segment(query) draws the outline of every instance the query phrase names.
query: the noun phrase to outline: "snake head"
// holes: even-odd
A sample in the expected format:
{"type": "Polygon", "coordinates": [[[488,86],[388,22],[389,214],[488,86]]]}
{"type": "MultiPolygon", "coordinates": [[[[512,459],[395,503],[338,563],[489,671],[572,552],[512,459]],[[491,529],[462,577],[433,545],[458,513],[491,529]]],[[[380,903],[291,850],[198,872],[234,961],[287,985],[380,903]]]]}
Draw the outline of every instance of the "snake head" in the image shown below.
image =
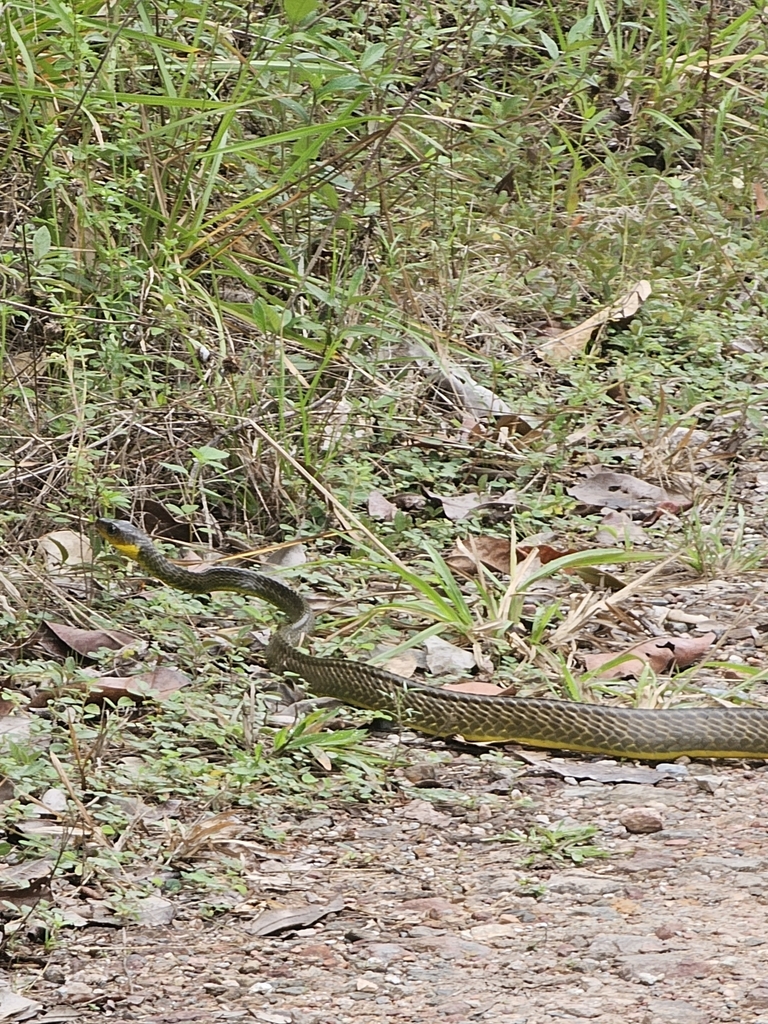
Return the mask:
{"type": "Polygon", "coordinates": [[[130,523],[124,521],[101,518],[95,522],[95,529],[101,537],[125,556],[137,560],[142,549],[148,542],[146,537],[130,523]]]}

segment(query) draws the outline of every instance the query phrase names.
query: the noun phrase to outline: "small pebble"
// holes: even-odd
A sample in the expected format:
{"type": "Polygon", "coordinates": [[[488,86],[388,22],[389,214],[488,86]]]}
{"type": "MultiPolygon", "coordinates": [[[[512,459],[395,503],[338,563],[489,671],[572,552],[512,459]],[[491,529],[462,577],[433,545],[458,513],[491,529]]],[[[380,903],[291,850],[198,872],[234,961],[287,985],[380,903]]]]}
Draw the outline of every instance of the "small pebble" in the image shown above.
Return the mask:
{"type": "Polygon", "coordinates": [[[658,832],[663,829],[663,823],[661,815],[657,810],[646,807],[634,807],[626,810],[621,814],[619,820],[628,832],[635,834],[646,834],[658,832]]]}

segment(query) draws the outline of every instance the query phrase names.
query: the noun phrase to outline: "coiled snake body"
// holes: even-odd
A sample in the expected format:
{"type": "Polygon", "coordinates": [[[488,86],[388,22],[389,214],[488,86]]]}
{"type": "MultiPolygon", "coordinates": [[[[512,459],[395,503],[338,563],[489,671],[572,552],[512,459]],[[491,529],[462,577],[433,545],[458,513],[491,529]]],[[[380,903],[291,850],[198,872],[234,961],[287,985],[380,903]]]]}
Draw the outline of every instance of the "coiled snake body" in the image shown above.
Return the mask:
{"type": "Polygon", "coordinates": [[[609,707],[556,700],[480,695],[452,691],[408,680],[374,666],[337,657],[321,658],[304,653],[297,647],[313,627],[313,614],[302,596],[282,582],[248,569],[216,566],[194,573],[168,562],[143,533],[127,522],[99,519],[95,526],[100,535],[119,551],[136,562],[148,574],[182,591],[200,594],[215,591],[232,591],[262,599],[282,610],[290,620],[275,632],[264,653],[268,666],[275,672],[291,671],[306,681],[314,694],[333,697],[347,704],[384,712],[403,725],[436,736],[460,735],[467,740],[491,742],[518,742],[532,746],[609,754],[653,760],[668,759],[683,755],[714,757],[768,756],[768,709],[749,708],[641,709],[609,707]]]}

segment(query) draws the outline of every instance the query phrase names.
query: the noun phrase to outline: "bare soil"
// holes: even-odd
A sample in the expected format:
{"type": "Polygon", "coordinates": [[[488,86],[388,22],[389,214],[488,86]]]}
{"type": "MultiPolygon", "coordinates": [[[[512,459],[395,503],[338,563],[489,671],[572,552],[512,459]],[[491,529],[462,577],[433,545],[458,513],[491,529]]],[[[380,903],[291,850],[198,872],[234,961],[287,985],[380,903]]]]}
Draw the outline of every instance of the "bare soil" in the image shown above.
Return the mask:
{"type": "MultiPolygon", "coordinates": [[[[225,848],[245,864],[248,894],[231,894],[231,910],[206,920],[195,900],[181,894],[172,901],[174,921],[157,927],[92,925],[61,934],[60,944],[35,964],[17,962],[13,987],[44,1004],[41,1020],[188,1022],[254,1020],[272,1024],[365,1024],[399,1018],[417,1024],[491,1021],[495,1024],[535,1024],[590,1019],[610,1024],[704,1024],[711,1021],[768,1022],[768,967],[766,961],[768,778],[760,765],[690,763],[656,784],[606,783],[548,774],[546,762],[512,772],[458,746],[445,745],[442,764],[406,770],[400,792],[389,805],[322,807],[306,818],[284,817],[285,844],[271,850],[253,838],[243,814],[239,840],[225,848]],[[610,855],[580,864],[543,857],[525,866],[526,848],[494,838],[506,831],[562,821],[597,825],[597,841],[610,855]],[[267,936],[254,935],[255,921],[265,909],[328,907],[341,907],[308,927],[295,927],[267,936]],[[632,834],[618,820],[631,808],[647,808],[663,827],[653,834],[632,834]]],[[[413,736],[413,759],[437,745],[413,736]]],[[[551,764],[560,772],[586,764],[558,757],[551,764]]]]}

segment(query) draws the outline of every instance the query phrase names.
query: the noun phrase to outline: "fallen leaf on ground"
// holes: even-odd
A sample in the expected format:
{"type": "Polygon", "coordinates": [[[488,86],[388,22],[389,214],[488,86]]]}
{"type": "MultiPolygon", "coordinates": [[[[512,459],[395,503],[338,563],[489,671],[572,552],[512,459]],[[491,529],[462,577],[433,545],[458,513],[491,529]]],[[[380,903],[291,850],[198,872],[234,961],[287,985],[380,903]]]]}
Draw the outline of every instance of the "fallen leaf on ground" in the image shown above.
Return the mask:
{"type": "Polygon", "coordinates": [[[595,539],[596,544],[601,547],[622,546],[628,541],[634,544],[641,544],[645,542],[647,536],[643,527],[635,523],[627,513],[621,510],[611,509],[603,515],[600,527],[597,531],[595,539]]]}
{"type": "Polygon", "coordinates": [[[677,517],[683,511],[691,507],[692,503],[686,499],[682,504],[676,501],[663,501],[659,503],[653,511],[642,520],[642,526],[648,526],[653,525],[661,519],[663,515],[667,514],[677,517]]]}
{"type": "Polygon", "coordinates": [[[598,589],[616,591],[622,590],[626,585],[626,583],[612,574],[600,568],[589,566],[585,566],[563,571],[568,573],[572,573],[580,578],[591,586],[598,589]]]}
{"type": "Polygon", "coordinates": [[[173,849],[170,860],[174,862],[192,859],[205,849],[211,846],[235,837],[242,828],[242,822],[233,813],[224,812],[209,817],[186,827],[183,836],[173,849]]]}
{"type": "Polygon", "coordinates": [[[70,648],[80,655],[88,657],[94,654],[101,649],[116,651],[137,643],[137,637],[123,630],[85,629],[45,620],[44,625],[53,632],[55,636],[70,648]]]}
{"type": "Polygon", "coordinates": [[[245,925],[245,930],[250,934],[257,936],[266,936],[290,929],[308,927],[330,914],[342,911],[345,905],[344,898],[339,897],[330,903],[320,906],[315,904],[297,908],[284,908],[262,912],[250,925],[245,925]]]}
{"type": "Polygon", "coordinates": [[[498,572],[509,574],[510,570],[511,542],[507,539],[493,536],[480,535],[456,544],[446,559],[447,564],[456,571],[469,575],[476,572],[478,562],[498,572]]]}
{"type": "Polygon", "coordinates": [[[690,507],[690,501],[683,495],[670,494],[665,489],[646,482],[630,474],[618,473],[596,466],[586,479],[567,488],[569,494],[585,504],[599,508],[651,510],[663,502],[669,502],[686,507],[690,507]]]}
{"type": "Polygon", "coordinates": [[[458,521],[464,519],[472,512],[476,510],[489,508],[494,506],[509,507],[516,505],[518,500],[516,492],[509,490],[502,495],[495,497],[491,497],[474,492],[452,496],[444,496],[428,491],[428,495],[442,504],[444,512],[447,518],[453,521],[458,521]]]}
{"type": "MultiPolygon", "coordinates": [[[[180,689],[190,684],[191,680],[178,670],[162,667],[151,671],[123,677],[94,676],[92,682],[88,684],[82,681],[67,686],[67,692],[85,691],[91,700],[109,699],[116,702],[122,697],[128,697],[135,700],[164,700],[180,689]]],[[[30,700],[30,706],[34,708],[44,707],[59,693],[51,690],[41,690],[30,700]]]]}
{"type": "Polygon", "coordinates": [[[370,493],[368,500],[368,514],[375,520],[386,522],[392,522],[398,510],[397,506],[386,498],[380,491],[374,491],[370,493]]]}
{"type": "Polygon", "coordinates": [[[91,563],[93,555],[91,544],[87,537],[70,530],[60,530],[51,532],[41,537],[38,541],[37,549],[47,572],[52,575],[61,575],[63,570],[67,571],[91,563]]]}
{"type": "Polygon", "coordinates": [[[458,521],[464,519],[473,511],[481,507],[487,496],[471,492],[466,494],[446,497],[431,493],[430,496],[436,499],[442,504],[443,510],[447,518],[453,521],[458,521]]]}
{"type": "Polygon", "coordinates": [[[265,564],[282,568],[290,568],[305,564],[308,559],[306,546],[302,543],[291,543],[281,544],[270,552],[265,559],[265,564]]]}
{"type": "Polygon", "coordinates": [[[381,663],[383,668],[390,672],[405,678],[412,678],[419,666],[419,659],[413,651],[406,651],[385,660],[381,663]]]}
{"type": "Polygon", "coordinates": [[[4,864],[0,866],[0,900],[7,900],[14,901],[26,899],[33,895],[39,898],[42,893],[48,892],[55,865],[51,860],[37,859],[12,865],[4,864]]]}
{"type": "Polygon", "coordinates": [[[440,688],[453,691],[485,695],[500,696],[504,695],[504,689],[496,684],[479,680],[469,680],[464,682],[452,683],[446,683],[440,688]]]}
{"type": "Polygon", "coordinates": [[[537,351],[550,365],[557,365],[583,352],[598,327],[610,321],[627,320],[634,316],[644,301],[650,296],[652,289],[649,281],[641,280],[611,304],[598,311],[580,324],[563,331],[555,337],[551,338],[539,345],[537,351]]]}
{"type": "Polygon", "coordinates": [[[19,744],[27,744],[30,738],[31,730],[31,725],[29,717],[22,713],[17,713],[0,718],[0,749],[7,748],[8,743],[19,744]]]}
{"type": "Polygon", "coordinates": [[[518,436],[524,436],[537,429],[535,425],[518,414],[511,413],[505,415],[497,416],[494,423],[497,433],[505,429],[510,434],[518,436]]]}
{"type": "Polygon", "coordinates": [[[89,695],[105,697],[115,700],[122,696],[135,697],[142,699],[164,700],[183,687],[190,685],[191,681],[186,675],[175,669],[161,667],[151,671],[125,677],[97,677],[89,690],[89,695]]]}
{"type": "Polygon", "coordinates": [[[716,634],[711,632],[699,636],[663,636],[644,641],[629,648],[625,652],[583,654],[583,660],[588,671],[595,671],[623,654],[628,657],[620,664],[598,673],[598,677],[608,679],[636,678],[647,664],[657,673],[662,673],[673,667],[681,669],[691,665],[702,656],[715,640],[716,634]]]}
{"type": "Polygon", "coordinates": [[[446,373],[438,379],[437,386],[440,391],[469,412],[478,420],[488,416],[507,415],[512,411],[505,401],[488,388],[477,383],[464,368],[451,364],[449,368],[444,367],[446,373]]]}
{"type": "MultiPolygon", "coordinates": [[[[510,574],[511,543],[508,539],[492,536],[479,535],[464,540],[458,539],[446,560],[447,564],[456,571],[471,575],[476,571],[478,563],[502,573],[510,574]]],[[[515,564],[522,562],[535,550],[539,566],[570,554],[578,553],[577,549],[557,549],[548,544],[526,544],[517,545],[515,552],[515,564]]]]}
{"type": "Polygon", "coordinates": [[[0,1021],[15,1021],[19,1022],[33,1018],[43,1009],[43,1005],[17,993],[8,988],[0,987],[0,1021]]]}
{"type": "Polygon", "coordinates": [[[149,535],[188,544],[194,540],[193,531],[189,523],[179,521],[162,503],[149,498],[139,499],[135,512],[140,520],[143,529],[149,535]]]}
{"type": "Polygon", "coordinates": [[[538,774],[542,771],[553,773],[565,778],[587,779],[607,784],[627,782],[628,783],[654,785],[669,777],[668,773],[650,768],[628,764],[609,764],[598,761],[594,762],[586,762],[576,759],[568,760],[563,763],[553,761],[550,756],[533,751],[527,750],[516,754],[535,769],[524,774],[538,774]]]}

